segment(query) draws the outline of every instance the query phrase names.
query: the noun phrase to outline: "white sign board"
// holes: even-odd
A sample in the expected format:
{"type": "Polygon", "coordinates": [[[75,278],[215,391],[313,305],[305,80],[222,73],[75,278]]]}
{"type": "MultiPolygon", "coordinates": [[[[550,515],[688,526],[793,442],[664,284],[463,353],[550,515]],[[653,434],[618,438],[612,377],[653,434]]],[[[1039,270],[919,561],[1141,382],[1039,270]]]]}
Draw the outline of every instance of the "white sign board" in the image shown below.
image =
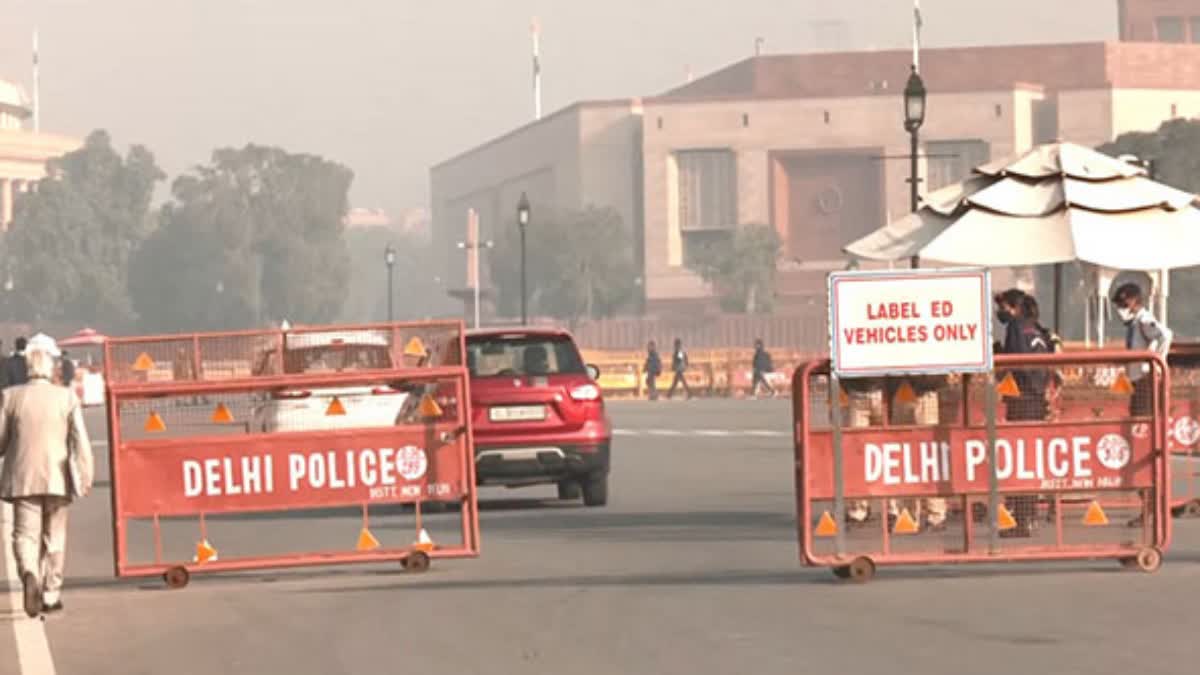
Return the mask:
{"type": "Polygon", "coordinates": [[[845,378],[908,374],[933,374],[986,372],[992,369],[990,274],[982,269],[835,272],[829,276],[829,297],[832,363],[835,374],[845,378]]]}

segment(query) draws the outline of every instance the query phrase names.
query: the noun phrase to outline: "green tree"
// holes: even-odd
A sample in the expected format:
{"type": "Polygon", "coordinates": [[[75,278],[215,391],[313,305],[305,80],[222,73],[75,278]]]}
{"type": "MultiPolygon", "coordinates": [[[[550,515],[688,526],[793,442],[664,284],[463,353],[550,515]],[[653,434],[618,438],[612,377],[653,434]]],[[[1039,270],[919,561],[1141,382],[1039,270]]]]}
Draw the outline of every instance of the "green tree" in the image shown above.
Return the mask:
{"type": "MultiPolygon", "coordinates": [[[[632,235],[622,222],[620,215],[613,208],[588,206],[582,210],[548,214],[535,219],[527,228],[527,284],[530,314],[548,316],[574,322],[582,319],[612,316],[632,301],[636,290],[632,235]]],[[[500,232],[494,251],[485,253],[494,285],[498,290],[498,310],[503,315],[518,316],[520,307],[520,246],[519,231],[515,223],[510,223],[500,232]]]]}
{"type": "Polygon", "coordinates": [[[351,268],[347,298],[338,320],[353,323],[384,321],[387,315],[387,270],[384,258],[385,249],[390,243],[397,252],[393,270],[394,320],[418,320],[455,311],[435,270],[430,243],[418,236],[379,226],[347,229],[346,236],[351,268]]]}
{"type": "Polygon", "coordinates": [[[174,180],[171,201],[161,209],[160,227],[134,259],[130,282],[133,301],[147,329],[235,328],[287,319],[293,322],[316,323],[331,321],[343,311],[349,277],[349,259],[342,230],[353,173],[342,165],[311,155],[290,153],[278,148],[249,145],[241,149],[216,150],[210,163],[174,180]]]}
{"type": "Polygon", "coordinates": [[[115,151],[107,131],[92,131],[81,148],[47,163],[48,177],[38,182],[36,190],[22,195],[17,200],[13,224],[5,239],[6,274],[12,281],[12,312],[23,320],[60,320],[91,323],[113,330],[127,327],[135,317],[129,296],[127,272],[131,257],[153,228],[153,220],[147,215],[156,184],[165,178],[149,150],[135,144],[123,157],[115,151]]]}
{"type": "Polygon", "coordinates": [[[720,296],[722,310],[743,313],[766,313],[772,310],[775,294],[777,261],[781,248],[781,241],[775,229],[769,225],[749,224],[737,228],[730,237],[711,244],[700,251],[692,266],[703,279],[713,285],[720,296]]]}
{"type": "MultiPolygon", "coordinates": [[[[1099,151],[1115,157],[1130,154],[1153,163],[1154,178],[1158,181],[1193,194],[1200,193],[1200,121],[1189,119],[1176,119],[1165,122],[1154,132],[1132,132],[1121,135],[1111,143],[1101,146],[1099,151]]],[[[1170,295],[1173,309],[1170,320],[1174,328],[1193,335],[1200,329],[1200,316],[1196,312],[1195,298],[1200,298],[1200,267],[1172,270],[1170,277],[1170,295]]]]}

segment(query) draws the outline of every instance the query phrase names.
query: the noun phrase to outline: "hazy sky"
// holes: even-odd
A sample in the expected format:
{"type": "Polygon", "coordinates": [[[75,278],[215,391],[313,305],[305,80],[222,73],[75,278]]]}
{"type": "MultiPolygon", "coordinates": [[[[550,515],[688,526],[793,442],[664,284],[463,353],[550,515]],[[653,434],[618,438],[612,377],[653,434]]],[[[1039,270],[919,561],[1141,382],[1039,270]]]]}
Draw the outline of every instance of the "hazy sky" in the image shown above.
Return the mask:
{"type": "MultiPolygon", "coordinates": [[[[911,0],[596,0],[12,0],[0,0],[0,77],[29,85],[31,33],[35,24],[41,29],[43,130],[82,135],[95,128],[107,128],[119,144],[142,143],[151,148],[170,175],[207,159],[214,147],[255,142],[321,154],[350,166],[356,172],[353,205],[396,209],[427,204],[429,166],[531,119],[529,19],[536,14],[541,20],[545,112],[579,99],[650,95],[682,83],[688,65],[698,76],[752,54],[755,36],[765,37],[767,53],[841,47],[854,49],[907,47],[911,32],[911,0]]],[[[1102,40],[1116,36],[1116,0],[923,0],[926,46],[1102,40]]]]}

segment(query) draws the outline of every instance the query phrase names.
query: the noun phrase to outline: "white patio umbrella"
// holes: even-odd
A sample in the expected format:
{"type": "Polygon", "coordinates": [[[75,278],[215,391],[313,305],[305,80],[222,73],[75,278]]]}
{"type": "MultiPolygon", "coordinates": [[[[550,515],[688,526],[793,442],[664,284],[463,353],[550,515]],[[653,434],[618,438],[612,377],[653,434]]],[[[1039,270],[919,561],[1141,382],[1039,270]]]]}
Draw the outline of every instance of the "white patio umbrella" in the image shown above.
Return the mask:
{"type": "MultiPolygon", "coordinates": [[[[1149,180],[1143,168],[1075,144],[1060,142],[1039,146],[1019,157],[983,164],[964,181],[926,195],[923,206],[915,213],[894,222],[844,247],[845,252],[858,259],[889,261],[918,257],[945,263],[994,267],[1054,264],[1078,261],[1095,266],[1095,290],[1102,308],[1116,270],[1152,271],[1158,277],[1157,290],[1165,314],[1167,269],[1200,265],[1200,202],[1195,195],[1149,180]]],[[[1103,341],[1103,309],[1097,315],[1097,335],[1103,341]]]]}

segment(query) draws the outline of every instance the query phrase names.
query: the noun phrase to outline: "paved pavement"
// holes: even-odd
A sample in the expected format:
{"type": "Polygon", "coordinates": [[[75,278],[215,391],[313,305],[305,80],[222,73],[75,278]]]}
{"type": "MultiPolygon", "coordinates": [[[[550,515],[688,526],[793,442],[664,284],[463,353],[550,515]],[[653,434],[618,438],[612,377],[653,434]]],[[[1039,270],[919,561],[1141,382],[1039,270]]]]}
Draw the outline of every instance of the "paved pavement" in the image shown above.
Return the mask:
{"type": "MultiPolygon", "coordinates": [[[[1195,609],[1200,585],[1200,521],[1177,521],[1177,539],[1163,569],[1155,576],[1123,572],[1111,562],[1073,564],[882,570],[874,583],[858,587],[836,583],[827,570],[806,570],[797,565],[788,402],[782,401],[700,401],[611,404],[622,434],[615,448],[611,504],[600,510],[556,503],[551,488],[484,491],[482,559],[438,562],[426,575],[405,575],[392,564],[198,577],[184,591],[165,591],[159,581],[113,580],[107,487],[72,510],[66,612],[43,625],[56,672],[149,674],[418,672],[434,674],[561,673],[918,673],[925,675],[972,673],[1182,673],[1194,668],[1195,609]]],[[[358,520],[347,514],[223,523],[218,548],[231,552],[312,540],[354,541],[358,520]]],[[[12,628],[28,633],[39,626],[0,604],[0,673],[20,673],[12,628]]],[[[376,525],[381,538],[409,536],[407,522],[399,515],[376,525]]],[[[188,533],[176,543],[185,550],[193,539],[188,533]]]]}

